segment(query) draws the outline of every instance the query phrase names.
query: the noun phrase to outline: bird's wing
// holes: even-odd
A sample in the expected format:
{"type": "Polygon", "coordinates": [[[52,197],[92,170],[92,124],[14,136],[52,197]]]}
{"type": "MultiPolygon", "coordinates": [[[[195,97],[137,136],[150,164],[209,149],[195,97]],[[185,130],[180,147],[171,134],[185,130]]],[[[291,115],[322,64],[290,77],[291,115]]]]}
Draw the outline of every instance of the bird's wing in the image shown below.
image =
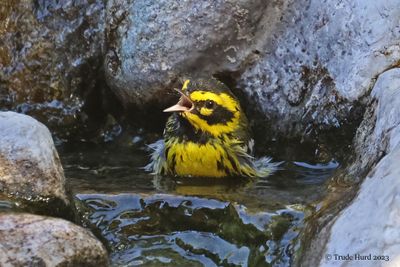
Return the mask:
{"type": "Polygon", "coordinates": [[[283,162],[272,162],[272,158],[268,157],[262,157],[258,159],[254,158],[250,153],[252,150],[255,142],[251,139],[247,144],[243,144],[242,142],[238,141],[231,146],[234,150],[241,167],[241,172],[246,175],[252,177],[266,177],[270,175],[276,171],[280,169],[279,166],[283,162]]]}
{"type": "Polygon", "coordinates": [[[145,171],[151,172],[153,174],[161,174],[166,166],[165,147],[165,143],[163,139],[160,139],[154,143],[149,145],[148,146],[151,151],[151,160],[149,164],[148,164],[144,167],[145,171]]]}
{"type": "Polygon", "coordinates": [[[249,139],[249,140],[245,146],[245,148],[248,153],[248,154],[253,155],[254,153],[254,139],[250,138],[252,139],[249,139]]]}

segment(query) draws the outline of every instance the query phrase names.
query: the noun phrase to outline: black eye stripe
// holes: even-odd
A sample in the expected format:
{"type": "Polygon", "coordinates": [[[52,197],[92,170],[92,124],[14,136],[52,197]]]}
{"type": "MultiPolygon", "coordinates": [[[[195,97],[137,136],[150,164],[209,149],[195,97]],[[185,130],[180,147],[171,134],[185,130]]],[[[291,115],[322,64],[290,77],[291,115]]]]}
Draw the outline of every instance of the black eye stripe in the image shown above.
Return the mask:
{"type": "Polygon", "coordinates": [[[226,125],[228,122],[233,120],[234,115],[232,112],[221,106],[217,105],[211,114],[207,116],[203,115],[199,113],[197,114],[200,118],[204,120],[210,125],[221,124],[226,125]]]}
{"type": "Polygon", "coordinates": [[[209,109],[210,109],[214,108],[215,104],[215,102],[211,100],[207,100],[209,101],[205,101],[205,107],[209,109]]]}
{"type": "Polygon", "coordinates": [[[210,109],[214,109],[219,106],[218,105],[215,101],[211,100],[203,100],[199,101],[194,101],[196,102],[196,106],[199,108],[204,107],[210,109]]]}

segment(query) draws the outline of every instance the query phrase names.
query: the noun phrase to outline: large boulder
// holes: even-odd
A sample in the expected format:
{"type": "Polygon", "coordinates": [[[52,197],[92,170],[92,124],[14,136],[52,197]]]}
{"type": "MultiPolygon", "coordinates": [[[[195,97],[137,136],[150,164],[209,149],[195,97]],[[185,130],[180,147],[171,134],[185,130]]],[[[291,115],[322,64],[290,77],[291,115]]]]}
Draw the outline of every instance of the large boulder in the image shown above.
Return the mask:
{"type": "Polygon", "coordinates": [[[0,53],[0,107],[15,108],[42,118],[50,123],[74,125],[86,99],[85,111],[96,110],[97,117],[105,117],[105,110],[113,110],[107,85],[113,90],[125,107],[135,106],[141,108],[145,105],[165,103],[169,99],[165,89],[177,86],[181,77],[215,74],[236,89],[252,118],[257,118],[257,114],[267,121],[270,135],[305,136],[325,130],[359,122],[365,101],[376,77],[385,70],[396,65],[400,59],[398,21],[398,1],[392,0],[376,3],[372,1],[331,1],[322,4],[318,1],[212,1],[207,0],[197,1],[126,1],[110,0],[106,4],[102,1],[62,1],[15,1],[2,5],[0,11],[2,34],[0,53]],[[84,97],[76,98],[77,93],[84,97]]]}
{"type": "Polygon", "coordinates": [[[259,22],[268,4],[263,0],[249,1],[223,0],[211,1],[179,1],[155,0],[123,1],[114,0],[108,1],[107,10],[107,48],[105,66],[108,84],[126,105],[133,104],[138,105],[147,104],[152,101],[164,102],[166,94],[163,90],[170,87],[183,75],[199,74],[208,75],[225,70],[235,71],[246,59],[251,53],[259,22]]]}
{"type": "Polygon", "coordinates": [[[107,10],[107,53],[105,63],[107,82],[126,106],[130,104],[140,105],[167,100],[165,89],[177,86],[177,78],[186,75],[217,75],[241,92],[247,110],[254,115],[259,114],[267,120],[270,134],[289,136],[305,136],[345,125],[359,123],[363,113],[363,104],[378,74],[399,63],[400,57],[398,22],[399,12],[397,0],[381,2],[371,1],[331,1],[322,3],[318,1],[184,1],[108,1],[107,10]]]}
{"type": "Polygon", "coordinates": [[[60,219],[21,213],[15,214],[10,213],[6,214],[0,214],[0,266],[94,266],[108,266],[107,252],[101,242],[96,239],[89,231],[70,222],[60,219]]]}
{"type": "MultiPolygon", "coordinates": [[[[97,77],[102,64],[102,52],[104,44],[104,1],[33,1],[17,0],[2,2],[0,9],[0,109],[16,110],[34,116],[53,128],[68,125],[72,128],[78,123],[77,116],[81,110],[85,99],[90,92],[95,90],[100,91],[103,83],[97,77]]],[[[62,134],[67,135],[65,127],[62,134]]]]}
{"type": "Polygon", "coordinates": [[[357,196],[349,206],[341,212],[335,221],[330,225],[331,229],[328,235],[328,241],[320,257],[320,266],[360,266],[360,256],[381,256],[377,260],[364,260],[361,265],[366,266],[396,266],[400,265],[400,259],[396,256],[400,255],[400,233],[398,229],[398,221],[400,217],[400,202],[399,198],[400,186],[400,168],[398,163],[400,158],[400,69],[398,68],[386,72],[380,75],[371,93],[377,100],[377,106],[375,112],[376,123],[374,129],[363,147],[363,157],[365,162],[383,154],[385,155],[371,171],[361,186],[357,196]],[[340,260],[338,256],[346,256],[351,255],[352,260],[344,261],[340,260]]]}
{"type": "Polygon", "coordinates": [[[307,1],[288,2],[277,8],[284,9],[282,16],[277,17],[273,8],[267,9],[261,24],[267,25],[260,34],[263,41],[259,43],[260,58],[245,68],[238,80],[238,87],[243,89],[255,108],[269,119],[271,129],[280,134],[305,136],[320,130],[340,127],[358,120],[362,114],[360,107],[379,74],[398,63],[400,56],[398,21],[400,13],[398,0],[391,0],[382,2],[370,1],[307,1]]]}
{"type": "Polygon", "coordinates": [[[32,118],[28,116],[11,112],[0,112],[0,191],[1,195],[9,197],[17,201],[36,203],[43,202],[56,205],[45,208],[48,212],[62,215],[66,213],[65,207],[68,207],[70,203],[67,197],[65,187],[65,179],[62,167],[50,133],[47,127],[32,118]]]}

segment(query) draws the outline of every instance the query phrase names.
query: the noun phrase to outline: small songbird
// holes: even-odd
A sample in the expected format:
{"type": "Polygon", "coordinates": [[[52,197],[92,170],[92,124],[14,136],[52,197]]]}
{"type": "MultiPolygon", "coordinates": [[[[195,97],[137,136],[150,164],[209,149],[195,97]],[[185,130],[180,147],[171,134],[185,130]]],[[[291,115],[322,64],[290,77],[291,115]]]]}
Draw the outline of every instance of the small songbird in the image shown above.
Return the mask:
{"type": "Polygon", "coordinates": [[[190,177],[213,177],[217,178],[234,176],[245,177],[266,177],[276,170],[278,164],[270,162],[270,158],[264,157],[257,160],[252,156],[253,140],[249,135],[248,122],[239,102],[226,85],[213,78],[208,79],[199,79],[195,81],[185,80],[181,90],[175,89],[181,95],[178,103],[164,110],[164,112],[173,112],[166,123],[163,138],[150,146],[153,150],[151,157],[151,161],[144,169],[156,174],[190,177]]]}

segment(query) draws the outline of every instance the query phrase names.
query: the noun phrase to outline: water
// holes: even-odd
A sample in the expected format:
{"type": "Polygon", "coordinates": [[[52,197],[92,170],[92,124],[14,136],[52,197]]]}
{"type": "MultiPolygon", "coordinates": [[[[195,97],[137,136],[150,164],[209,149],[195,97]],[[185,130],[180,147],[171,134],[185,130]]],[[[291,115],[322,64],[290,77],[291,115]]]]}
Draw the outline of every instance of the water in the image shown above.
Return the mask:
{"type": "Polygon", "coordinates": [[[283,165],[284,169],[270,177],[250,182],[212,179],[194,179],[188,180],[169,177],[155,177],[144,172],[141,168],[147,163],[148,155],[142,148],[134,146],[120,146],[113,144],[98,145],[83,143],[63,144],[59,149],[69,188],[73,192],[82,223],[90,228],[108,244],[112,266],[289,266],[299,245],[297,238],[307,216],[313,213],[316,205],[324,196],[328,179],[340,165],[333,160],[327,163],[288,162],[283,165]]]}

